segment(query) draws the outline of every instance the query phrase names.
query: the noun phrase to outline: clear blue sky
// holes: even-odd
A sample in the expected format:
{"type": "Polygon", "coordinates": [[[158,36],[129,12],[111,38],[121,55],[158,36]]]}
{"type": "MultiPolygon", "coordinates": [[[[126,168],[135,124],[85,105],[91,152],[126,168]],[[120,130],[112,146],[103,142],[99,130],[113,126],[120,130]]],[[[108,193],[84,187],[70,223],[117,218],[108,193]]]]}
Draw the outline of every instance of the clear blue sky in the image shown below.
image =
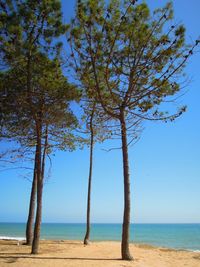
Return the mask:
{"type": "MultiPolygon", "coordinates": [[[[180,104],[188,105],[188,111],[175,122],[166,124],[147,122],[141,140],[134,146],[129,149],[130,161],[132,208],[131,221],[139,223],[156,222],[166,223],[171,222],[180,223],[187,222],[200,223],[200,103],[200,53],[196,53],[190,61],[186,69],[187,73],[192,80],[188,87],[188,93],[180,100],[180,104]]],[[[51,176],[44,188],[44,195],[43,222],[85,222],[88,169],[89,150],[85,148],[84,150],[71,153],[57,152],[53,160],[53,165],[51,176]]],[[[123,209],[123,184],[121,151],[105,152],[101,148],[113,147],[112,140],[102,145],[97,145],[95,151],[92,196],[92,222],[121,222],[123,209]]],[[[25,222],[27,217],[30,189],[31,184],[20,176],[22,170],[0,172],[0,222],[25,222]]],[[[174,0],[175,17],[177,22],[183,22],[187,29],[187,40],[193,40],[200,35],[200,22],[199,18],[200,0],[174,0]]],[[[72,15],[74,8],[74,0],[63,1],[63,10],[67,22],[72,15]]],[[[167,1],[148,0],[150,7],[154,9],[167,1]]]]}

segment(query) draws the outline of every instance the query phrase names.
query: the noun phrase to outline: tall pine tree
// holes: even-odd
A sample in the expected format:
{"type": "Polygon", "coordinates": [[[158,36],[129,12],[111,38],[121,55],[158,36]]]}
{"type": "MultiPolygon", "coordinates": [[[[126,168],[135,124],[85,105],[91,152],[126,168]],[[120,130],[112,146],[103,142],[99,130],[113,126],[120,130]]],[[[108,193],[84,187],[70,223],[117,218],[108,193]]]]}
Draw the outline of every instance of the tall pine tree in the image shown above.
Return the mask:
{"type": "Polygon", "coordinates": [[[103,0],[97,1],[91,0],[83,1],[79,0],[77,4],[75,17],[71,22],[69,38],[69,43],[71,46],[71,57],[74,61],[74,66],[76,70],[77,76],[81,83],[92,90],[92,95],[101,106],[106,114],[119,123],[119,130],[121,131],[124,183],[124,208],[122,238],[121,249],[122,259],[127,260],[132,259],[129,249],[129,241],[130,207],[131,203],[130,196],[130,181],[128,152],[129,134],[129,130],[136,125],[138,119],[147,120],[160,120],[164,121],[173,120],[185,111],[185,107],[181,107],[170,115],[158,108],[164,102],[170,99],[181,91],[181,85],[184,80],[183,73],[183,69],[188,59],[192,54],[199,41],[189,46],[185,44],[185,29],[183,25],[173,24],[173,13],[172,4],[168,3],[164,8],[157,9],[152,15],[146,3],[136,4],[137,0],[129,1],[111,0],[108,2],[103,0]]]}

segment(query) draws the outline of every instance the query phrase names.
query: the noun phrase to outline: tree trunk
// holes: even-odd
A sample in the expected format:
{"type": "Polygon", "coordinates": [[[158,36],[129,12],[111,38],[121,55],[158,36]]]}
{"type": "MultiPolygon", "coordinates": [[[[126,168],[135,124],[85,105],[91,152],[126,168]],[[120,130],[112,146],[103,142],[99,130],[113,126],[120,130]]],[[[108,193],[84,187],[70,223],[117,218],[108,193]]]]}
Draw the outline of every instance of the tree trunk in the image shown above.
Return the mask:
{"type": "Polygon", "coordinates": [[[34,231],[34,236],[32,245],[32,249],[31,253],[33,254],[37,254],[39,249],[40,230],[41,226],[42,207],[42,200],[43,182],[41,164],[41,156],[42,152],[41,145],[41,125],[37,126],[37,145],[38,149],[37,160],[37,204],[36,215],[34,231]]]}
{"type": "Polygon", "coordinates": [[[94,140],[94,136],[92,124],[92,120],[91,119],[90,126],[90,134],[91,132],[90,141],[90,165],[89,170],[88,185],[88,189],[87,206],[87,217],[86,232],[84,240],[84,244],[87,245],[89,244],[90,232],[90,214],[91,196],[91,187],[92,179],[93,161],[93,152],[94,140]]]}
{"type": "Polygon", "coordinates": [[[35,157],[34,170],[32,186],[30,199],[29,210],[28,218],[26,226],[26,245],[31,245],[33,240],[33,224],[34,220],[35,206],[36,197],[37,183],[37,147],[36,145],[35,157]]]}
{"type": "Polygon", "coordinates": [[[42,177],[44,180],[45,166],[46,157],[48,145],[48,126],[46,126],[45,136],[45,140],[43,153],[42,162],[42,177]]]}
{"type": "Polygon", "coordinates": [[[37,180],[37,205],[36,216],[34,232],[34,237],[32,245],[32,254],[38,254],[39,250],[40,232],[41,228],[42,210],[42,202],[43,186],[44,176],[45,166],[45,162],[46,154],[48,143],[48,129],[46,126],[45,141],[43,155],[42,157],[41,138],[41,130],[38,131],[38,156],[37,161],[38,159],[37,166],[38,166],[37,171],[37,177],[41,178],[37,180]]]}
{"type": "Polygon", "coordinates": [[[131,203],[130,194],[130,184],[129,169],[128,150],[127,139],[126,124],[124,114],[124,110],[121,110],[120,117],[121,130],[122,146],[123,165],[124,183],[124,210],[123,223],[122,236],[121,251],[122,259],[125,260],[133,260],[133,258],[130,253],[129,248],[129,238],[130,218],[130,207],[131,203]]]}

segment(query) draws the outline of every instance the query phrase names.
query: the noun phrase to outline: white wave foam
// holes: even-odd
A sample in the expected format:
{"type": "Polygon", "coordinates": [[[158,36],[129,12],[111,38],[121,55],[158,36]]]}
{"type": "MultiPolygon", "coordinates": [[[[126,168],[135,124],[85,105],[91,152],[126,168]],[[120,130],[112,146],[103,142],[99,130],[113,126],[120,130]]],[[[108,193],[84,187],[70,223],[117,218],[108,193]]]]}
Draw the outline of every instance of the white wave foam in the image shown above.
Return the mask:
{"type": "Polygon", "coordinates": [[[4,236],[0,236],[0,240],[12,240],[23,241],[26,239],[23,237],[14,237],[4,236]]]}
{"type": "Polygon", "coordinates": [[[200,250],[196,249],[197,250],[193,249],[182,249],[185,251],[197,253],[200,253],[200,250]]]}

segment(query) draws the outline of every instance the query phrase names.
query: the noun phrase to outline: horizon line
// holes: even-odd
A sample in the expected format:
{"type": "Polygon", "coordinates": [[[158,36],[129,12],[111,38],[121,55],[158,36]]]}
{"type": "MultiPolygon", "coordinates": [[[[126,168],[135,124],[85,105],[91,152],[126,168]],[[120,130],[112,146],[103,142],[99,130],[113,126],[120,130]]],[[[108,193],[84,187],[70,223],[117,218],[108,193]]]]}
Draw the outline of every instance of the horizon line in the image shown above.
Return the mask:
{"type": "MultiPolygon", "coordinates": [[[[200,222],[132,222],[129,224],[137,224],[135,225],[140,224],[200,224],[200,222]]],[[[86,224],[86,222],[42,222],[42,224],[86,224]]],[[[121,226],[122,222],[91,222],[91,224],[120,224],[121,226]]],[[[20,222],[22,221],[18,222],[10,221],[11,222],[7,221],[0,221],[1,225],[3,223],[16,223],[25,224],[28,222],[20,222]]]]}

